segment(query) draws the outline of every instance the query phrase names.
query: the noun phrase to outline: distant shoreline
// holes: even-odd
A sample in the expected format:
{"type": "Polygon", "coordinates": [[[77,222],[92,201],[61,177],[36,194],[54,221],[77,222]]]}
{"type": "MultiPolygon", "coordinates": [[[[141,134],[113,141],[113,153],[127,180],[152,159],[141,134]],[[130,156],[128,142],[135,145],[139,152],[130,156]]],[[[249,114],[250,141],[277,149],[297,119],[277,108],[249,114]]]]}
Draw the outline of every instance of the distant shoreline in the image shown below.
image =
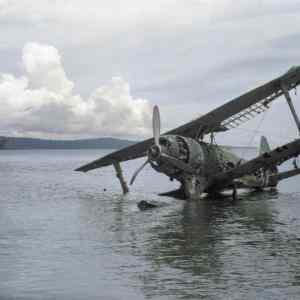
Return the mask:
{"type": "Polygon", "coordinates": [[[29,138],[7,137],[0,137],[0,150],[19,150],[42,149],[98,149],[118,149],[129,146],[135,143],[137,143],[134,141],[112,138],[83,139],[73,140],[57,140],[41,139],[29,138]]]}
{"type": "MultiPolygon", "coordinates": [[[[134,144],[139,141],[125,140],[127,139],[108,138],[84,139],[72,140],[55,140],[45,139],[14,137],[8,137],[0,136],[0,150],[26,150],[43,149],[47,150],[64,149],[68,150],[83,149],[120,149],[134,144]]],[[[221,146],[227,148],[244,149],[258,149],[256,147],[232,146],[225,145],[221,146]]]]}

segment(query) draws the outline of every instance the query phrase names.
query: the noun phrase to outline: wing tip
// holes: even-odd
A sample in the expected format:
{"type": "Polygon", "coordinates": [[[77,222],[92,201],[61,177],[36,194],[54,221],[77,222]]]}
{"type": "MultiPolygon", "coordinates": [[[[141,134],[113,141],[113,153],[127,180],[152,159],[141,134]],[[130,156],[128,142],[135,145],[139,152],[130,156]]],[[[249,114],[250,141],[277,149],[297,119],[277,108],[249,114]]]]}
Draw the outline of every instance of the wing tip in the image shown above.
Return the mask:
{"type": "Polygon", "coordinates": [[[80,172],[84,172],[84,173],[88,171],[86,170],[82,167],[78,167],[80,168],[77,168],[73,171],[80,172]]]}

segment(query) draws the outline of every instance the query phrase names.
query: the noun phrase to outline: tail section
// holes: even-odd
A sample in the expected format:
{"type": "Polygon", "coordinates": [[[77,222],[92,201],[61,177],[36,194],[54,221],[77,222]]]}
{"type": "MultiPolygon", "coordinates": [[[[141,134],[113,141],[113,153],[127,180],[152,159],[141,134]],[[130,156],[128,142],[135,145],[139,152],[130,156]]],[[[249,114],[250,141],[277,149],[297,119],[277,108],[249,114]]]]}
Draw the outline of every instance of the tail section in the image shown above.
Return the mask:
{"type": "MultiPolygon", "coordinates": [[[[300,174],[300,167],[299,169],[296,163],[295,168],[295,169],[289,171],[281,172],[279,173],[276,165],[273,166],[269,169],[265,171],[265,177],[269,179],[267,181],[268,183],[269,184],[273,183],[273,185],[275,185],[280,181],[300,174]]],[[[260,155],[262,155],[266,153],[271,151],[267,140],[266,137],[262,136],[261,139],[259,153],[260,151],[260,155]]]]}
{"type": "MultiPolygon", "coordinates": [[[[275,187],[280,180],[300,174],[299,169],[293,172],[282,174],[278,174],[277,166],[290,159],[296,157],[300,155],[300,138],[291,142],[276,148],[268,152],[253,159],[236,166],[235,168],[217,173],[211,180],[211,184],[208,190],[211,189],[221,189],[230,185],[232,186],[232,182],[236,179],[242,178],[247,175],[256,175],[258,182],[259,176],[254,174],[262,170],[265,174],[263,174],[263,182],[259,181],[260,182],[259,187],[275,187]],[[273,168],[277,172],[272,172],[273,168]]],[[[250,187],[253,187],[252,183],[250,187]]],[[[263,142],[264,146],[266,144],[263,142]]]]}

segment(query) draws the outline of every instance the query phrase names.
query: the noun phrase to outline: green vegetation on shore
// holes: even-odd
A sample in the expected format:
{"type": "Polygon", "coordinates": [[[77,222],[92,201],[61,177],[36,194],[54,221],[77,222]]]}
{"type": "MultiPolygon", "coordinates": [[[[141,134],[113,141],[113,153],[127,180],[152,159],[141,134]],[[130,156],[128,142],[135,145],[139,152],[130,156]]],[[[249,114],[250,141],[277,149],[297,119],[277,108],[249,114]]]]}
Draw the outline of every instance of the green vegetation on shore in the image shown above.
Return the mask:
{"type": "Polygon", "coordinates": [[[0,137],[0,149],[4,150],[31,149],[117,149],[125,147],[131,145],[135,143],[135,141],[111,138],[84,139],[76,140],[56,140],[40,139],[30,138],[8,137],[0,137]]]}

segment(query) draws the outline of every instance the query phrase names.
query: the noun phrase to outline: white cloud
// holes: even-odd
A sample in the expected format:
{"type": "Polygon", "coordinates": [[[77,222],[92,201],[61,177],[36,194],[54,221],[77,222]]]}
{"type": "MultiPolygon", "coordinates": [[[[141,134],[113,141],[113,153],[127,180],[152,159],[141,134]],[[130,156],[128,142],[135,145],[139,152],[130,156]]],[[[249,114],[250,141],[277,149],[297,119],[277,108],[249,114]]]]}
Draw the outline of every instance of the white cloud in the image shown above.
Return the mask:
{"type": "Polygon", "coordinates": [[[132,136],[144,136],[149,134],[152,107],[146,99],[136,99],[132,97],[128,83],[120,77],[114,77],[106,84],[96,89],[86,100],[79,95],[74,94],[72,81],[68,79],[62,65],[60,55],[55,47],[34,43],[27,43],[23,49],[22,63],[25,73],[23,77],[17,77],[11,74],[0,74],[0,99],[1,103],[0,118],[1,132],[8,135],[12,134],[48,137],[132,136]]]}
{"type": "MultiPolygon", "coordinates": [[[[300,0],[286,0],[282,6],[282,0],[194,0],[186,1],[164,0],[157,1],[135,0],[124,1],[82,0],[51,1],[47,0],[0,0],[0,43],[1,71],[15,75],[6,76],[4,88],[6,94],[14,92],[23,96],[12,96],[11,105],[25,108],[25,113],[18,109],[18,117],[10,111],[11,116],[18,120],[17,124],[10,123],[10,128],[15,128],[28,134],[32,129],[36,130],[39,123],[44,125],[43,133],[33,133],[42,135],[47,130],[52,130],[51,135],[63,135],[63,129],[69,136],[78,134],[97,135],[94,131],[99,130],[107,123],[99,113],[105,105],[108,112],[114,109],[111,103],[112,95],[107,92],[119,86],[122,93],[122,99],[133,98],[126,87],[127,83],[120,79],[114,79],[92,93],[95,87],[115,75],[121,74],[130,82],[134,82],[132,89],[137,98],[154,99],[160,106],[162,114],[163,130],[173,128],[189,120],[200,113],[204,114],[211,109],[283,73],[294,64],[299,64],[300,0]],[[28,45],[29,53],[25,55],[22,63],[23,73],[19,72],[18,60],[19,50],[28,40],[53,45],[63,54],[64,69],[62,68],[57,50],[45,50],[34,54],[34,47],[28,45]],[[52,113],[56,109],[56,119],[51,122],[57,126],[40,121],[38,116],[52,113]],[[30,123],[24,116],[21,123],[20,115],[28,114],[31,106],[30,123]],[[64,117],[58,117],[58,112],[65,114],[67,122],[59,123],[64,117]],[[96,107],[95,102],[102,103],[101,108],[96,107]],[[88,117],[97,111],[98,117],[88,117]],[[24,105],[25,97],[29,103],[24,105]],[[34,98],[35,105],[30,104],[34,98]]],[[[132,104],[130,112],[123,119],[131,133],[135,127],[141,135],[144,130],[143,121],[135,121],[146,117],[141,113],[133,113],[132,104]]],[[[231,135],[239,144],[241,139],[238,134],[231,135]]],[[[115,133],[124,134],[120,127],[115,133]]],[[[139,103],[139,112],[145,111],[139,103]]]]}
{"type": "Polygon", "coordinates": [[[45,88],[49,91],[59,94],[66,95],[70,94],[72,92],[73,84],[67,77],[61,63],[61,59],[57,49],[51,46],[42,46],[36,43],[27,43],[23,50],[23,55],[22,60],[28,79],[29,79],[30,87],[36,89],[45,88]]]}

